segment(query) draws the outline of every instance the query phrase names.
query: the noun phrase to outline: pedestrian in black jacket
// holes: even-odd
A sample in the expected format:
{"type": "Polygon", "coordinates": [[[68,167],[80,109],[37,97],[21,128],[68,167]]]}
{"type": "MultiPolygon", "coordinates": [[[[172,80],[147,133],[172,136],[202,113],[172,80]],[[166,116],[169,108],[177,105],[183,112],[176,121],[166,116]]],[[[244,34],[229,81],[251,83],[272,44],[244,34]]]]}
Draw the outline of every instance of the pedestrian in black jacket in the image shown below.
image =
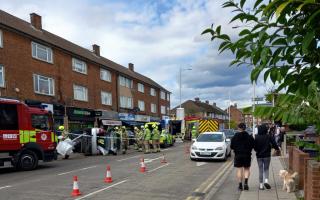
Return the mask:
{"type": "Polygon", "coordinates": [[[256,152],[256,154],[259,170],[259,184],[260,182],[259,188],[260,190],[264,190],[264,188],[268,189],[272,189],[268,182],[269,174],[269,168],[271,157],[271,149],[272,147],[277,150],[279,151],[279,148],[276,143],[273,137],[268,134],[268,128],[266,124],[263,124],[258,127],[258,135],[256,135],[254,143],[254,148],[256,152]]]}
{"type": "Polygon", "coordinates": [[[251,157],[251,153],[254,146],[254,140],[252,136],[248,134],[245,130],[246,126],[243,122],[238,125],[239,132],[235,134],[231,141],[231,149],[233,149],[235,155],[234,160],[234,165],[237,169],[237,178],[239,182],[239,190],[249,190],[248,183],[248,179],[250,175],[251,157]],[[243,178],[244,180],[244,184],[242,187],[243,178]]]}

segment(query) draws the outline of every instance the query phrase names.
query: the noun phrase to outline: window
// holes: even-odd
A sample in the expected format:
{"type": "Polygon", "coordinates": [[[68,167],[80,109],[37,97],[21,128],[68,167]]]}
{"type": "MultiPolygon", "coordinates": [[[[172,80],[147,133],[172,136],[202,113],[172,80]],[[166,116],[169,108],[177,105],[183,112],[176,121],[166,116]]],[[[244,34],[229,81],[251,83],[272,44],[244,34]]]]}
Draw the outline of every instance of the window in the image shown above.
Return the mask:
{"type": "Polygon", "coordinates": [[[152,96],[156,96],[156,92],[154,88],[150,88],[150,95],[152,96]]]}
{"type": "Polygon", "coordinates": [[[3,35],[1,29],[0,32],[0,47],[3,47],[3,35]]]}
{"type": "Polygon", "coordinates": [[[37,59],[51,63],[52,63],[52,49],[48,47],[42,45],[34,42],[30,43],[32,44],[32,57],[36,58],[37,59]]]}
{"type": "Polygon", "coordinates": [[[74,99],[77,100],[84,101],[88,101],[88,91],[86,87],[81,86],[77,85],[73,85],[74,93],[74,99]]]}
{"type": "Polygon", "coordinates": [[[120,85],[128,88],[132,88],[132,83],[133,85],[132,80],[129,79],[122,76],[121,77],[120,75],[119,80],[120,85]]]}
{"type": "Polygon", "coordinates": [[[151,103],[151,111],[152,113],[156,113],[157,111],[156,104],[151,103]]]}
{"type": "Polygon", "coordinates": [[[102,69],[101,67],[100,72],[100,76],[101,80],[102,80],[106,81],[111,82],[111,75],[110,71],[109,71],[105,69],[102,69]]]}
{"type": "Polygon", "coordinates": [[[166,107],[165,106],[161,106],[161,114],[166,114],[166,107]]]}
{"type": "Polygon", "coordinates": [[[0,87],[4,87],[5,83],[4,68],[1,64],[0,66],[0,87]]]}
{"type": "Polygon", "coordinates": [[[132,108],[133,106],[133,99],[131,97],[121,96],[120,97],[120,107],[123,108],[132,108]]]}
{"type": "Polygon", "coordinates": [[[165,94],[166,96],[165,92],[161,91],[161,96],[160,94],[161,98],[161,99],[165,100],[166,99],[165,94]]]}
{"type": "Polygon", "coordinates": [[[170,101],[170,93],[167,93],[167,101],[170,101]]]}
{"type": "Polygon", "coordinates": [[[72,58],[72,67],[74,71],[84,74],[87,74],[87,66],[85,62],[77,59],[76,58],[72,58]]]}
{"type": "Polygon", "coordinates": [[[166,107],[167,113],[168,115],[170,112],[170,108],[168,107],[166,107]]]}
{"type": "Polygon", "coordinates": [[[34,83],[34,89],[35,93],[41,94],[54,96],[54,79],[47,77],[35,74],[33,75],[34,83]]]}
{"type": "Polygon", "coordinates": [[[17,105],[11,104],[0,104],[0,130],[18,130],[18,120],[17,105]]]}
{"type": "Polygon", "coordinates": [[[138,104],[138,106],[140,110],[141,111],[145,111],[145,105],[144,101],[140,101],[139,99],[138,104]]]}
{"type": "Polygon", "coordinates": [[[103,105],[112,105],[112,94],[107,92],[101,91],[101,101],[103,105]]]}
{"type": "Polygon", "coordinates": [[[138,91],[144,93],[144,85],[140,83],[138,83],[138,91]]]}
{"type": "Polygon", "coordinates": [[[51,130],[51,128],[49,120],[49,116],[47,115],[36,114],[32,114],[31,117],[32,122],[32,126],[33,128],[47,131],[47,130],[51,130]]]}

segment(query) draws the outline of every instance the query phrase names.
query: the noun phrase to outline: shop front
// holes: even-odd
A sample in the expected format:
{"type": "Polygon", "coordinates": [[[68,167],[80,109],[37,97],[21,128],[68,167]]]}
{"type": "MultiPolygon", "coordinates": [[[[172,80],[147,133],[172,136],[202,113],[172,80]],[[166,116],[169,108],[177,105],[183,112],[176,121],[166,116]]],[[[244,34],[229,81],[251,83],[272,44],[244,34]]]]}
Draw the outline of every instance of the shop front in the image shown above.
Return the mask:
{"type": "Polygon", "coordinates": [[[69,132],[75,132],[82,131],[87,128],[94,128],[95,116],[96,115],[94,110],[82,108],[72,107],[67,107],[66,109],[68,118],[68,122],[69,132]]]}
{"type": "Polygon", "coordinates": [[[96,116],[98,124],[99,127],[107,129],[110,126],[121,126],[122,124],[122,123],[119,119],[118,113],[114,111],[102,110],[96,110],[96,116]]]}

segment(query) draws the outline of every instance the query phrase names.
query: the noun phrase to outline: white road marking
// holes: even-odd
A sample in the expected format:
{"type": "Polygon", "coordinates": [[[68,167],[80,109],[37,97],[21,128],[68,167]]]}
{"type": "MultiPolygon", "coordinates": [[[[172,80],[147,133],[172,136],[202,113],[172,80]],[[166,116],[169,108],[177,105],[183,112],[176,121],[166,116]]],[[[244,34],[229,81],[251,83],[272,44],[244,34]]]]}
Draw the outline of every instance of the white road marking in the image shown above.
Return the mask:
{"type": "Polygon", "coordinates": [[[103,191],[111,188],[126,182],[129,180],[127,179],[125,180],[124,180],[120,182],[114,184],[102,189],[96,191],[88,194],[82,197],[75,199],[76,200],[80,200],[88,197],[103,191]]]}
{"type": "Polygon", "coordinates": [[[168,163],[166,164],[151,170],[147,171],[149,173],[157,170],[164,167],[168,166],[170,163],[168,163]]]}
{"type": "Polygon", "coordinates": [[[197,167],[202,166],[208,163],[204,162],[197,162],[196,165],[197,167]]]}
{"type": "Polygon", "coordinates": [[[95,168],[98,166],[94,165],[96,166],[92,166],[84,168],[79,169],[66,172],[58,174],[58,176],[59,176],[71,173],[79,171],[87,170],[88,169],[95,168]]]}
{"type": "Polygon", "coordinates": [[[0,191],[2,189],[13,187],[9,185],[6,186],[0,187],[0,191]]]}
{"type": "Polygon", "coordinates": [[[131,157],[118,160],[117,161],[119,162],[131,159],[133,158],[142,157],[141,155],[139,155],[131,157]]]}
{"type": "Polygon", "coordinates": [[[145,164],[146,163],[150,163],[154,161],[155,160],[157,160],[163,158],[163,156],[158,157],[153,159],[144,159],[145,164]]]}

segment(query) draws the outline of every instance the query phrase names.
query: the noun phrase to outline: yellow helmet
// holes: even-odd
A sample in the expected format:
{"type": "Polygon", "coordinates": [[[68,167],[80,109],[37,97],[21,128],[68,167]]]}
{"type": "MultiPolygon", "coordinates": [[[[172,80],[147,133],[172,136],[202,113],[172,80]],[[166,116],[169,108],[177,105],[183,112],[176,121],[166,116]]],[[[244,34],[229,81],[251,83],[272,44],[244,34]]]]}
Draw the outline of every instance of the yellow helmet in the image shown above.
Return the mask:
{"type": "Polygon", "coordinates": [[[142,130],[144,127],[142,124],[141,126],[142,130]]]}
{"type": "Polygon", "coordinates": [[[139,128],[135,127],[133,128],[136,130],[139,128]]]}
{"type": "Polygon", "coordinates": [[[145,128],[148,128],[148,124],[145,124],[145,128]]]}
{"type": "Polygon", "coordinates": [[[58,127],[59,132],[60,131],[64,131],[64,126],[62,125],[58,127]]]}
{"type": "Polygon", "coordinates": [[[122,129],[125,129],[127,127],[123,126],[122,125],[122,129]]]}
{"type": "Polygon", "coordinates": [[[118,127],[113,128],[116,130],[118,130],[118,127]]]}

